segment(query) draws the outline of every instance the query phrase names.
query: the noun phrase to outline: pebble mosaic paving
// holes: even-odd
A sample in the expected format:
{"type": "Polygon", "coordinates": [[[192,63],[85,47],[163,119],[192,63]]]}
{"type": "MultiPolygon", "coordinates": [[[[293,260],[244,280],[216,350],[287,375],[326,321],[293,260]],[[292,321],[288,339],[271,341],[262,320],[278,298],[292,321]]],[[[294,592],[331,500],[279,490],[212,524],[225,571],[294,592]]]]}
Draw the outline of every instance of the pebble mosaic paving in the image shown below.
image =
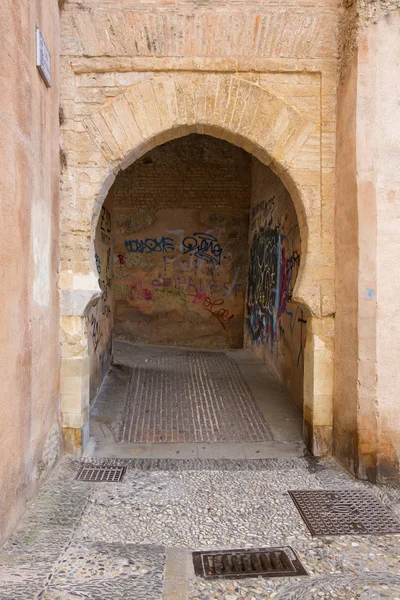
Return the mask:
{"type": "MultiPolygon", "coordinates": [[[[369,490],[396,514],[400,512],[400,489],[396,488],[372,486],[355,480],[329,460],[316,460],[308,457],[259,460],[198,460],[140,459],[111,461],[128,467],[122,483],[89,483],[75,480],[81,461],[65,457],[60,462],[30,507],[17,530],[0,550],[0,600],[134,599],[139,600],[316,600],[322,598],[357,599],[400,598],[400,535],[371,536],[367,535],[312,538],[287,491],[291,489],[338,489],[369,490]],[[307,571],[308,576],[290,578],[227,580],[210,581],[195,577],[190,565],[191,552],[201,550],[257,547],[292,546],[307,571]]],[[[85,459],[92,464],[100,464],[104,459],[85,459]]]]}
{"type": "Polygon", "coordinates": [[[272,440],[271,432],[253,396],[236,363],[223,352],[210,352],[168,348],[142,347],[141,352],[134,357],[120,432],[120,442],[149,443],[184,442],[263,442],[272,440]]]}

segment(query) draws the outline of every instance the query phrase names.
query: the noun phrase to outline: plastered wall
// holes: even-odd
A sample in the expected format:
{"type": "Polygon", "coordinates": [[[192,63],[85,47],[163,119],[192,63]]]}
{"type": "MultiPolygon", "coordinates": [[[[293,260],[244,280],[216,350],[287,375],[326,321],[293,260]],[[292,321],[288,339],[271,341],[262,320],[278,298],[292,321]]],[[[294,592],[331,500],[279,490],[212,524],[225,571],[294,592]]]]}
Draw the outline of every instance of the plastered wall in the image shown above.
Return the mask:
{"type": "Polygon", "coordinates": [[[230,144],[208,136],[191,135],[157,147],[119,175],[107,197],[113,211],[113,279],[112,286],[114,302],[115,335],[136,342],[214,348],[239,348],[243,346],[243,326],[247,263],[247,240],[251,185],[250,155],[230,144]]]}
{"type": "Polygon", "coordinates": [[[257,159],[252,159],[252,197],[249,242],[249,263],[246,304],[246,345],[265,360],[279,376],[295,401],[301,408],[303,401],[304,348],[306,339],[306,320],[303,308],[291,300],[301,261],[301,241],[297,217],[290,195],[282,183],[271,170],[260,163],[257,159]]]}
{"type": "Polygon", "coordinates": [[[400,179],[398,166],[400,121],[398,107],[399,85],[399,52],[398,39],[400,23],[399,2],[354,2],[347,7],[342,26],[342,67],[338,98],[337,153],[337,187],[335,231],[337,311],[336,315],[334,399],[334,452],[341,462],[359,477],[373,481],[398,481],[400,457],[400,415],[397,393],[400,384],[398,367],[400,322],[398,314],[399,289],[397,271],[400,248],[398,240],[400,179]]]}
{"type": "Polygon", "coordinates": [[[59,114],[59,18],[57,2],[15,0],[0,4],[0,72],[1,86],[0,133],[0,208],[0,273],[3,284],[0,291],[0,540],[12,530],[40,482],[54,464],[60,452],[59,411],[59,300],[57,284],[59,259],[59,114]],[[35,27],[40,27],[51,54],[52,87],[47,88],[36,67],[35,27]]]}
{"type": "MultiPolygon", "coordinates": [[[[378,303],[377,316],[377,352],[378,374],[377,386],[378,406],[378,428],[377,467],[380,480],[400,479],[400,408],[397,391],[400,387],[400,373],[397,365],[400,358],[400,315],[399,310],[400,284],[398,276],[398,267],[400,260],[400,242],[399,237],[400,215],[400,173],[399,168],[400,146],[400,109],[398,100],[400,96],[400,47],[399,43],[400,21],[400,6],[398,2],[390,2],[391,11],[387,14],[382,14],[375,32],[371,32],[371,44],[376,50],[377,85],[376,102],[376,152],[377,162],[376,185],[377,207],[377,288],[376,299],[378,303]]],[[[364,292],[368,302],[370,294],[367,288],[364,292]]]]}

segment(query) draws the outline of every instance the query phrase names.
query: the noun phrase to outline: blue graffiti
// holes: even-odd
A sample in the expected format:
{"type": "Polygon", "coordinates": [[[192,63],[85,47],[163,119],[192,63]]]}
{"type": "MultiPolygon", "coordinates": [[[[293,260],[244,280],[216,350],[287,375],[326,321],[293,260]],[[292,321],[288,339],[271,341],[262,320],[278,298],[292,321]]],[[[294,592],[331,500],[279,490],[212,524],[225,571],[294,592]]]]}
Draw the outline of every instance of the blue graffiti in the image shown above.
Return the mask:
{"type": "Polygon", "coordinates": [[[169,237],[154,238],[150,238],[142,239],[125,240],[125,246],[128,252],[137,253],[151,253],[155,252],[160,253],[166,253],[173,252],[175,248],[173,239],[169,237]]]}
{"type": "Polygon", "coordinates": [[[275,228],[262,228],[255,233],[251,246],[250,253],[248,280],[247,321],[248,328],[252,342],[259,343],[267,342],[272,346],[277,339],[278,329],[278,322],[281,316],[285,312],[287,303],[291,298],[300,263],[300,254],[294,250],[290,256],[288,251],[289,241],[287,236],[281,234],[276,226],[275,228]]]}

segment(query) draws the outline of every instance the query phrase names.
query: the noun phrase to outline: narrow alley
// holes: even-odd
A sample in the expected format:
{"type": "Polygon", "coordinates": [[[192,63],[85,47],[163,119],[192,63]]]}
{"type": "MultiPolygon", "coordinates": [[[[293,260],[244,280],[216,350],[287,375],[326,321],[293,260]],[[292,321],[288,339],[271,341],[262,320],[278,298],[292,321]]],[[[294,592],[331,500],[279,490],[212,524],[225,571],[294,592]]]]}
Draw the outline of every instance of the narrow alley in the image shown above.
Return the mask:
{"type": "Polygon", "coordinates": [[[400,168],[400,0],[6,0],[0,3],[0,269],[0,600],[400,600],[400,168]]]}

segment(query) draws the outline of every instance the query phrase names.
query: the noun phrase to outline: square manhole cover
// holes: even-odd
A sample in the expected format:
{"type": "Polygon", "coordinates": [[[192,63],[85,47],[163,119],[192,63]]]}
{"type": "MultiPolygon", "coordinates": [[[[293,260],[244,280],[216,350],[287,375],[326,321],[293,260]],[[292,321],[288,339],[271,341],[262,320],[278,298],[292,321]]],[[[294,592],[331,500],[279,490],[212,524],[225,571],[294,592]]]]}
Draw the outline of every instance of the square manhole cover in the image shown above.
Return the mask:
{"type": "Polygon", "coordinates": [[[308,575],[291,547],[281,548],[264,548],[206,551],[193,553],[193,561],[195,574],[206,579],[232,579],[254,577],[279,577],[308,575]]]}
{"type": "Polygon", "coordinates": [[[344,490],[291,490],[289,493],[312,536],[338,535],[355,534],[374,535],[396,533],[400,533],[400,523],[390,509],[384,506],[373,494],[366,491],[344,490]]]}
{"type": "Polygon", "coordinates": [[[77,475],[76,479],[80,481],[93,482],[120,482],[123,480],[126,470],[126,466],[112,465],[98,465],[88,464],[81,467],[77,475]]]}

